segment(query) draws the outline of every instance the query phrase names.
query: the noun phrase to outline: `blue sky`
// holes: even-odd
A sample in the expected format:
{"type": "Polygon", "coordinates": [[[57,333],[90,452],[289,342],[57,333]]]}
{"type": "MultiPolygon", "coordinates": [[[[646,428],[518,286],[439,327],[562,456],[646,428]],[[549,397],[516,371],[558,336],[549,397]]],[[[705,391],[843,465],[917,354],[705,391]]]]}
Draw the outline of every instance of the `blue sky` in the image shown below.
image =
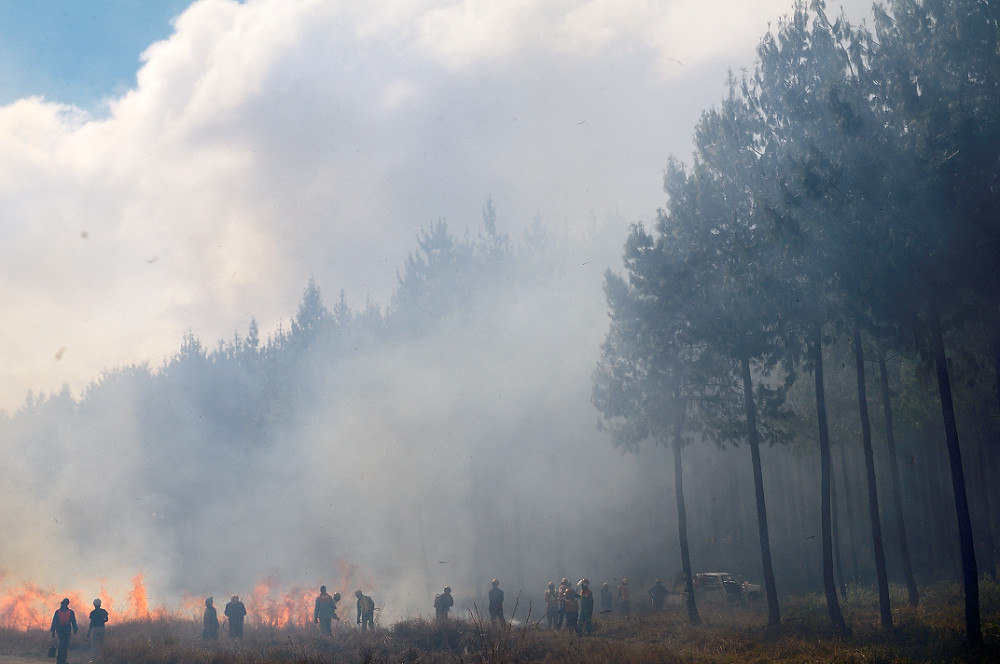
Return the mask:
{"type": "Polygon", "coordinates": [[[187,7],[189,0],[0,0],[0,104],[6,104],[19,98],[40,95],[51,101],[60,101],[93,110],[107,97],[120,94],[134,85],[141,54],[151,43],[168,37],[172,33],[171,20],[187,7]]]}

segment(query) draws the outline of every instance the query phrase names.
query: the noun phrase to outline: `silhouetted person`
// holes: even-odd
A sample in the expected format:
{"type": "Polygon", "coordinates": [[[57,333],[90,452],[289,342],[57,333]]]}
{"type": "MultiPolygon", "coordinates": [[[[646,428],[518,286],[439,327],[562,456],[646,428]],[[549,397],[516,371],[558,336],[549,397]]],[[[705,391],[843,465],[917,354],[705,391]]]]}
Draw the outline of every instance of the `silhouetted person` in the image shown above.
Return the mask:
{"type": "Polygon", "coordinates": [[[332,634],[332,620],[340,620],[336,613],[336,604],[339,599],[339,593],[334,596],[328,595],[326,585],[320,586],[320,594],[316,597],[314,605],[314,623],[319,623],[323,634],[332,634]]]}
{"type": "Polygon", "coordinates": [[[499,588],[499,583],[498,579],[492,579],[492,587],[488,594],[489,606],[489,610],[491,621],[495,622],[504,620],[503,610],[504,591],[499,588]]]}
{"type": "Polygon", "coordinates": [[[559,600],[557,591],[554,582],[549,582],[546,590],[544,594],[544,599],[546,606],[546,617],[549,629],[558,629],[560,625],[557,622],[559,611],[559,600]]]}
{"type": "Polygon", "coordinates": [[[593,630],[593,626],[594,598],[593,593],[589,587],[589,580],[585,578],[580,580],[579,585],[581,586],[579,608],[579,626],[577,631],[587,635],[591,634],[593,630]]]}
{"type": "Polygon", "coordinates": [[[89,613],[89,623],[86,638],[90,639],[91,643],[91,649],[93,661],[98,661],[102,657],[105,632],[105,626],[109,619],[108,611],[100,607],[102,603],[100,599],[93,599],[94,610],[89,613]]]}
{"type": "Polygon", "coordinates": [[[603,582],[601,590],[601,609],[602,613],[611,613],[613,610],[613,597],[608,582],[603,582]]]}
{"type": "Polygon", "coordinates": [[[372,598],[366,595],[359,589],[355,594],[357,601],[357,624],[361,625],[362,632],[369,628],[374,629],[374,624],[373,620],[374,616],[375,604],[372,598]]]}
{"type": "Polygon", "coordinates": [[[451,594],[451,590],[449,586],[445,586],[442,594],[436,595],[434,601],[434,606],[437,619],[447,619],[450,608],[454,605],[454,600],[451,594]]]}
{"type": "Polygon", "coordinates": [[[662,585],[662,581],[660,579],[656,579],[653,585],[649,589],[648,593],[651,600],[652,608],[654,612],[660,612],[663,608],[665,599],[668,593],[667,589],[662,585]]]}
{"type": "Polygon", "coordinates": [[[66,664],[69,643],[72,635],[78,633],[78,627],[74,611],[68,607],[70,602],[68,598],[64,598],[60,604],[60,608],[55,611],[50,628],[50,631],[53,637],[58,637],[57,664],[66,664]]]}
{"type": "Polygon", "coordinates": [[[624,616],[628,615],[630,612],[630,590],[627,578],[623,578],[618,589],[619,613],[624,616]]]}
{"type": "Polygon", "coordinates": [[[205,601],[205,608],[203,616],[203,630],[202,637],[206,640],[214,640],[218,638],[218,632],[219,622],[217,616],[217,611],[214,606],[214,597],[208,597],[205,601]]]}
{"type": "Polygon", "coordinates": [[[226,606],[224,612],[228,619],[228,628],[230,638],[241,638],[243,634],[244,620],[247,613],[245,606],[238,595],[233,595],[230,601],[226,606]]]}

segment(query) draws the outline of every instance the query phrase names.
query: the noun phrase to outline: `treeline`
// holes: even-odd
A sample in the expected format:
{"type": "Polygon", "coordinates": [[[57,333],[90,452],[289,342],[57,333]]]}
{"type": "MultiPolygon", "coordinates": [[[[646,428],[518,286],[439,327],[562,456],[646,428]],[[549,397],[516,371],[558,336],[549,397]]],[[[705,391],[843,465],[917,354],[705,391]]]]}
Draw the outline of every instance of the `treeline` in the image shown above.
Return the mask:
{"type": "MultiPolygon", "coordinates": [[[[936,409],[940,444],[948,455],[966,599],[966,627],[970,643],[981,643],[976,549],[966,472],[971,468],[993,467],[1000,374],[999,269],[1000,232],[1000,7],[975,0],[894,0],[876,8],[873,29],[828,17],[823,2],[798,3],[792,15],[761,41],[754,69],[730,80],[723,101],[699,119],[691,164],[670,161],[663,181],[668,200],[652,231],[635,225],[624,247],[625,274],[607,273],[605,288],[612,319],[593,382],[593,399],[617,445],[630,449],[649,439],[674,449],[680,548],[686,573],[690,576],[681,467],[682,448],[689,442],[746,443],[750,450],[770,630],[781,624],[759,448],[767,441],[811,440],[819,450],[820,482],[814,498],[822,517],[822,572],[829,616],[836,629],[848,629],[837,598],[832,441],[836,435],[823,371],[833,352],[855,375],[854,410],[864,457],[863,468],[837,470],[863,473],[882,624],[892,627],[882,515],[894,512],[911,604],[919,600],[906,548],[905,522],[923,527],[922,514],[904,511],[898,488],[907,465],[897,451],[897,432],[914,435],[936,409]],[[874,444],[885,443],[890,473],[877,479],[891,486],[892,509],[878,501],[874,444]],[[932,385],[934,397],[904,401],[900,376],[932,385]],[[907,368],[890,383],[890,357],[907,368]],[[875,413],[869,405],[873,385],[884,410],[875,413]],[[800,428],[805,419],[814,423],[811,435],[800,428]]],[[[992,522],[979,521],[978,532],[992,542],[992,522]]],[[[699,620],[692,592],[689,618],[699,620]]],[[[979,505],[977,515],[989,515],[988,506],[979,505]]],[[[905,385],[910,396],[927,394],[905,385]]]]}

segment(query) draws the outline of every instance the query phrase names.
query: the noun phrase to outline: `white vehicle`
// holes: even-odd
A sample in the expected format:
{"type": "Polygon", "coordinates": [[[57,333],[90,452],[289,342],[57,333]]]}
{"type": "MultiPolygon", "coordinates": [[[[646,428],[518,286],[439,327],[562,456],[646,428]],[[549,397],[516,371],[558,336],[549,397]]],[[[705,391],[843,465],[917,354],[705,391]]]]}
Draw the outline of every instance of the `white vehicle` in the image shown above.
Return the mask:
{"type": "Polygon", "coordinates": [[[695,597],[700,601],[706,601],[719,604],[728,602],[741,603],[758,600],[764,596],[761,586],[744,581],[740,584],[731,574],[723,572],[696,573],[694,580],[695,597]]]}

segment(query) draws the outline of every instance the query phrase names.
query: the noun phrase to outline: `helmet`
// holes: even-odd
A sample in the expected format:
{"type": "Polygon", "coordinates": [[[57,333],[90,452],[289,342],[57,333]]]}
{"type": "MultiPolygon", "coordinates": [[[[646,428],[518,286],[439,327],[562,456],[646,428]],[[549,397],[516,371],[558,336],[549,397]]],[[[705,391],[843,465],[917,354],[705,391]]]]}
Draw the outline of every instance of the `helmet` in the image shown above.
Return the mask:
{"type": "Polygon", "coordinates": [[[339,592],[335,592],[333,596],[333,598],[335,602],[340,600],[341,599],[341,595],[339,592]]]}
{"type": "Polygon", "coordinates": [[[363,594],[361,590],[359,589],[355,591],[355,596],[360,598],[363,594]]]}
{"type": "Polygon", "coordinates": [[[563,577],[560,583],[563,584],[568,584],[569,582],[567,578],[565,577],[563,577]]]}
{"type": "Polygon", "coordinates": [[[607,582],[604,582],[602,585],[602,587],[606,588],[610,586],[609,585],[607,582]]]}
{"type": "Polygon", "coordinates": [[[578,583],[578,585],[585,586],[589,586],[590,581],[586,578],[582,578],[578,583]]]}
{"type": "Polygon", "coordinates": [[[659,585],[663,583],[662,582],[661,579],[657,578],[654,582],[655,585],[659,585]]]}
{"type": "Polygon", "coordinates": [[[555,583],[550,581],[549,583],[548,581],[548,587],[550,588],[554,588],[555,584],[555,583]]]}
{"type": "Polygon", "coordinates": [[[627,578],[623,578],[622,580],[622,584],[624,585],[628,585],[628,580],[627,578]]]}
{"type": "Polygon", "coordinates": [[[451,589],[450,586],[445,586],[444,588],[444,592],[446,593],[450,593],[451,589]]]}
{"type": "Polygon", "coordinates": [[[495,586],[499,584],[499,583],[498,579],[494,578],[491,583],[495,586]]]}

